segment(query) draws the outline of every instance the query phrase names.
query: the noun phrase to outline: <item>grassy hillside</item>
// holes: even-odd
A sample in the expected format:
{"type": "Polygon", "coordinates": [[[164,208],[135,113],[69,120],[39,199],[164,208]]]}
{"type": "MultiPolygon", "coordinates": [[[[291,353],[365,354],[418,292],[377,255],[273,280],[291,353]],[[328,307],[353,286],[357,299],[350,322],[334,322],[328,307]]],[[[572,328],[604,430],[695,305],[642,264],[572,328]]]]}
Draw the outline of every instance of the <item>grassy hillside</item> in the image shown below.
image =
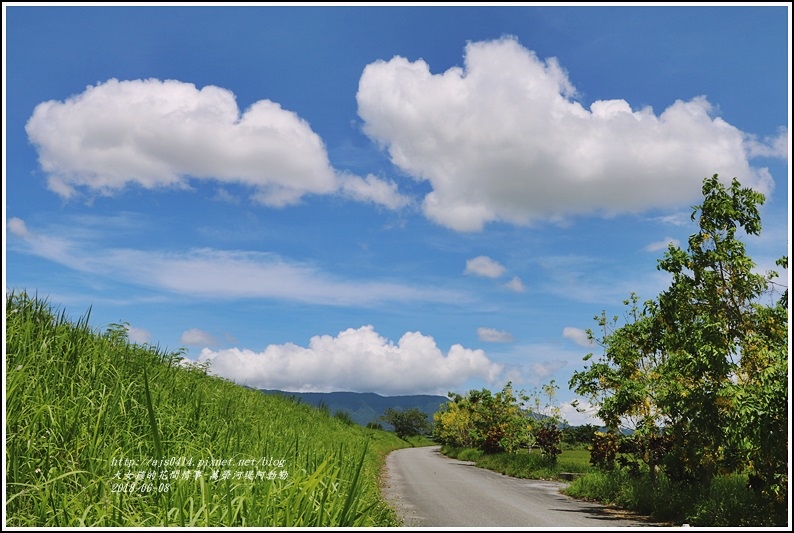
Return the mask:
{"type": "Polygon", "coordinates": [[[408,445],[392,434],[350,425],[311,406],[251,390],[206,373],[204,368],[182,366],[180,352],[168,353],[152,346],[129,343],[124,325],[113,325],[101,333],[88,327],[88,314],[74,322],[41,299],[13,292],[6,297],[7,336],[6,485],[6,526],[399,526],[379,496],[377,478],[384,453],[408,445]]]}

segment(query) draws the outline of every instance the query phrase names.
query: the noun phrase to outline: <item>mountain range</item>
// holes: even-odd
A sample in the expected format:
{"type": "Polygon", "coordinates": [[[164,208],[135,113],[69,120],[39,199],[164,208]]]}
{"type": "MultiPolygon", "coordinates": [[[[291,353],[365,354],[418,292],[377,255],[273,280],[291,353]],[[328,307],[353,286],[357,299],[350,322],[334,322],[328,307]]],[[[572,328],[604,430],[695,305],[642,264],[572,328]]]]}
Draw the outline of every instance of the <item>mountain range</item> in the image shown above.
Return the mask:
{"type": "Polygon", "coordinates": [[[438,411],[441,405],[449,401],[445,396],[422,395],[382,396],[375,393],[335,392],[323,393],[301,392],[292,392],[276,390],[260,389],[261,392],[268,394],[278,394],[294,398],[310,405],[327,407],[331,414],[341,411],[348,413],[353,421],[361,425],[366,425],[371,422],[380,424],[387,429],[391,429],[391,426],[378,419],[389,408],[400,410],[406,410],[415,408],[427,414],[428,421],[432,421],[433,414],[438,411]]]}

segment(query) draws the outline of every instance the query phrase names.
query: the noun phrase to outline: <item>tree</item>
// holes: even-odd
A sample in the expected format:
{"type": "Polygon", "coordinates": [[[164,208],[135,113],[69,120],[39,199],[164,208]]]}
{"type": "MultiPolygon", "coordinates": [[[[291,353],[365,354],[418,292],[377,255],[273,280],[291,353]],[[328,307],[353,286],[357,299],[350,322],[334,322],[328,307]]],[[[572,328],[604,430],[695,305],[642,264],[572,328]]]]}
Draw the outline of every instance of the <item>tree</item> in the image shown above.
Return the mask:
{"type": "MultiPolygon", "coordinates": [[[[605,330],[600,342],[605,351],[599,360],[572,376],[569,386],[599,406],[599,416],[611,427],[633,419],[649,441],[663,442],[663,467],[670,478],[683,482],[707,483],[720,471],[749,471],[754,488],[777,510],[786,503],[788,432],[788,289],[777,298],[776,272],[756,273],[738,231],[749,237],[760,235],[761,223],[758,207],[765,201],[763,194],[743,186],[734,178],[728,188],[715,175],[703,181],[703,204],[693,207],[692,220],[698,223],[698,230],[689,237],[687,250],[671,245],[657,266],[671,275],[671,286],[639,309],[635,295],[626,302],[630,307],[625,326],[617,327],[617,318],[608,322],[604,313],[596,319],[605,330]]],[[[787,256],[776,263],[787,269],[787,256]]]]}
{"type": "Polygon", "coordinates": [[[433,434],[435,439],[443,444],[459,447],[474,447],[489,453],[504,451],[512,452],[523,446],[527,445],[532,436],[530,423],[512,389],[512,385],[509,381],[502,390],[494,394],[489,389],[473,390],[469,391],[466,396],[449,392],[450,401],[434,414],[435,425],[433,434]]]}
{"type": "Polygon", "coordinates": [[[523,401],[533,404],[531,417],[535,419],[532,425],[532,433],[535,441],[544,456],[552,463],[556,463],[557,457],[562,451],[560,445],[563,435],[560,426],[566,422],[562,416],[561,410],[556,399],[557,392],[559,388],[554,379],[547,384],[543,385],[539,391],[536,387],[530,395],[522,395],[523,401]]]}
{"type": "MultiPolygon", "coordinates": [[[[660,344],[660,337],[655,323],[656,305],[653,301],[646,302],[643,310],[638,307],[639,297],[634,293],[622,303],[628,308],[624,315],[626,324],[617,328],[619,318],[615,316],[608,320],[605,311],[594,318],[601,330],[601,338],[596,338],[592,330],[587,331],[589,339],[604,349],[604,355],[583,372],[574,372],[569,384],[579,394],[587,397],[599,407],[598,415],[609,429],[609,439],[602,438],[592,443],[595,448],[600,446],[610,450],[618,444],[618,435],[622,434],[622,429],[632,429],[631,445],[623,449],[648,465],[652,481],[656,478],[657,466],[663,455],[664,447],[660,447],[661,428],[670,422],[657,402],[666,384],[659,371],[665,361],[665,353],[660,344]]],[[[600,461],[601,465],[609,465],[610,461],[600,461]]],[[[589,360],[593,354],[588,354],[584,360],[589,360]]]]}
{"type": "Polygon", "coordinates": [[[475,447],[471,414],[467,400],[460,394],[449,392],[450,401],[445,404],[433,415],[434,423],[432,436],[436,442],[450,446],[470,448],[475,447]]]}
{"type": "Polygon", "coordinates": [[[430,425],[427,419],[427,414],[416,408],[407,409],[401,410],[393,408],[387,408],[379,419],[393,426],[396,434],[399,438],[404,439],[407,437],[427,434],[430,430],[430,425]]]}
{"type": "Polygon", "coordinates": [[[585,424],[578,426],[565,426],[562,430],[562,441],[569,444],[591,444],[594,434],[599,430],[598,426],[591,424],[585,424]]]}

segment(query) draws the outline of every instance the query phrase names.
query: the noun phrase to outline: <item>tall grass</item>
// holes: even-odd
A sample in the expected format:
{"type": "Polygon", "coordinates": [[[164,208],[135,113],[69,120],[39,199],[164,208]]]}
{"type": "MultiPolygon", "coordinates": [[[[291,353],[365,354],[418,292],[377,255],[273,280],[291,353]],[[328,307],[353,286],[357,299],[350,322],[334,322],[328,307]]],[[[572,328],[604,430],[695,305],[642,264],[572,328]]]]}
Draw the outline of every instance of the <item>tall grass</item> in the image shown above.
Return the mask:
{"type": "Polygon", "coordinates": [[[128,342],[125,325],[112,325],[104,332],[89,328],[90,311],[74,322],[39,297],[19,293],[6,294],[6,379],[6,513],[8,526],[104,527],[109,526],[399,526],[393,512],[381,501],[376,480],[383,457],[389,450],[407,446],[393,434],[352,425],[315,408],[274,395],[267,395],[207,374],[206,367],[182,365],[182,352],[168,353],[156,347],[128,342]]]}
{"type": "Polygon", "coordinates": [[[787,524],[786,516],[775,516],[766,511],[763,504],[747,485],[747,476],[735,474],[718,476],[706,487],[690,486],[673,483],[662,474],[654,485],[647,475],[631,476],[625,470],[595,471],[575,480],[564,491],[571,496],[595,500],[607,504],[616,505],[651,517],[657,521],[679,523],[687,523],[692,526],[711,527],[779,527],[787,524]]]}

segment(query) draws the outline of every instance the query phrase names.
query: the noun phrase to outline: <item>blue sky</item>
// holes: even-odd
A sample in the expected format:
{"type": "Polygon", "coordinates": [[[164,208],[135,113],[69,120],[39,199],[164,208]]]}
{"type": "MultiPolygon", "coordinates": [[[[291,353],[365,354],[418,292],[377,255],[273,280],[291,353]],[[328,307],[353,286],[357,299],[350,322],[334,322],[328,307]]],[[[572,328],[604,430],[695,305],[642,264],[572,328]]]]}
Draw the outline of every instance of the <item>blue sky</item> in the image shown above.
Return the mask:
{"type": "Polygon", "coordinates": [[[34,291],[78,318],[91,308],[91,325],[129,324],[129,338],[210,362],[214,372],[249,386],[297,391],[360,391],[389,395],[501,388],[508,380],[525,391],[554,380],[560,387],[558,398],[572,424],[586,420],[569,408],[568,380],[590,351],[584,333],[601,311],[618,315],[632,290],[643,300],[658,296],[670,280],[655,267],[670,242],[683,244],[695,229],[689,218],[705,176],[735,177],[766,194],[761,237],[746,241],[749,254],[763,272],[790,249],[790,6],[523,6],[219,6],[33,7],[6,2],[4,7],[4,279],[6,290],[34,291]]]}

